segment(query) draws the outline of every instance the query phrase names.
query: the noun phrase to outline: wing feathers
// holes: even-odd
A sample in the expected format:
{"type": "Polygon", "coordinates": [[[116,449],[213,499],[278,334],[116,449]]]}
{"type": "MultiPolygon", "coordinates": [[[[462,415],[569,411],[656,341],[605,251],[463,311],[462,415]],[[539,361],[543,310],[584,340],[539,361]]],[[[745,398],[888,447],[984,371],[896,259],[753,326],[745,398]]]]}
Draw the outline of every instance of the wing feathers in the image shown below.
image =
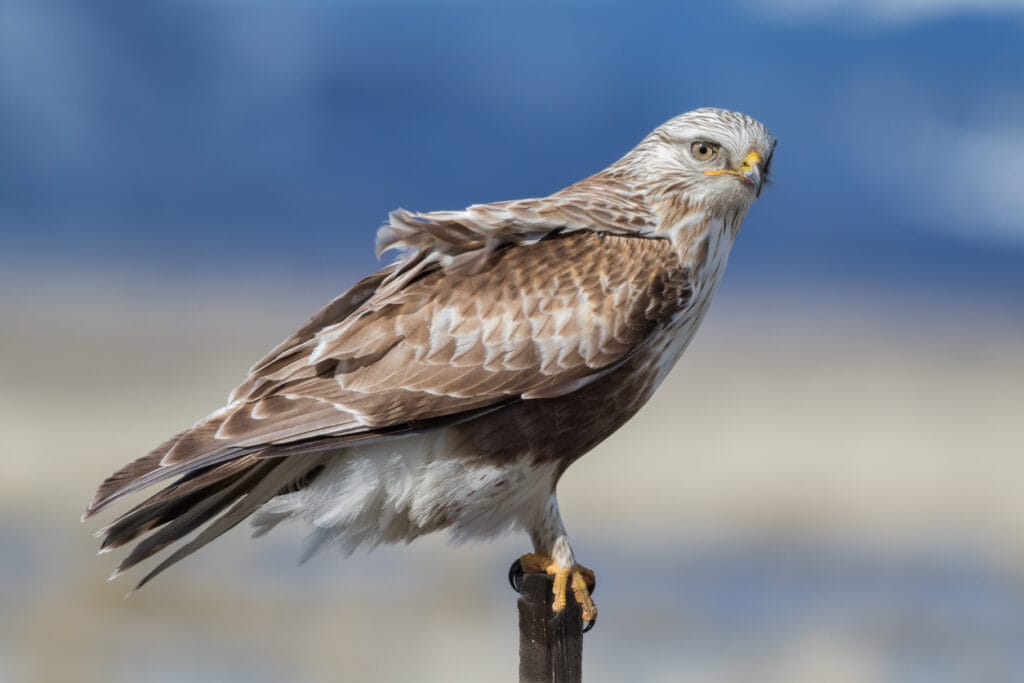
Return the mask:
{"type": "Polygon", "coordinates": [[[125,466],[103,481],[88,504],[82,517],[83,521],[127,493],[126,488],[131,486],[137,479],[157,468],[163,456],[185,432],[181,432],[159,446],[145,456],[139,458],[125,466]]]}
{"type": "Polygon", "coordinates": [[[278,347],[233,394],[236,400],[166,445],[114,475],[101,488],[86,514],[91,514],[121,495],[197,468],[238,457],[261,448],[327,436],[351,436],[362,439],[390,426],[447,418],[517,398],[547,397],[580,387],[641,346],[644,340],[686,303],[686,292],[681,287],[670,288],[651,275],[674,270],[676,278],[684,281],[669,241],[609,236],[580,232],[500,251],[488,271],[457,276],[437,269],[382,302],[368,288],[374,283],[383,287],[382,273],[362,281],[359,296],[342,296],[315,318],[325,325],[320,331],[305,328],[294,336],[295,348],[278,347]],[[354,300],[362,300],[362,307],[351,308],[354,300]]]}

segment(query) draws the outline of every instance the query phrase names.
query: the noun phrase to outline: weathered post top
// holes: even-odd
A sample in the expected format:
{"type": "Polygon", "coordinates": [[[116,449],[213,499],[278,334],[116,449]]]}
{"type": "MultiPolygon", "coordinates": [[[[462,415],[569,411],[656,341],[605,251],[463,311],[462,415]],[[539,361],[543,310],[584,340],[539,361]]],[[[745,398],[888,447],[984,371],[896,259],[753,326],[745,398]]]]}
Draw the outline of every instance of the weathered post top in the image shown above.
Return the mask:
{"type": "Polygon", "coordinates": [[[582,671],[583,624],[580,605],[576,602],[572,591],[568,591],[566,609],[556,615],[552,610],[552,577],[538,573],[527,573],[522,576],[521,595],[518,601],[519,625],[519,683],[582,683],[582,671]]]}

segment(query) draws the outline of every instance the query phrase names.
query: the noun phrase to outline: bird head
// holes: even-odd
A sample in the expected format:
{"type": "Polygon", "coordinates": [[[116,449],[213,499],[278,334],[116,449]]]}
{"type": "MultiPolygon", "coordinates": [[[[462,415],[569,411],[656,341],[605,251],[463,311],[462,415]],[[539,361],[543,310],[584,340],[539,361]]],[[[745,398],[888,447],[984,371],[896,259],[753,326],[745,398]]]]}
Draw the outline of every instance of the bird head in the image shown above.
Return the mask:
{"type": "Polygon", "coordinates": [[[699,206],[717,212],[743,215],[765,187],[776,141],[763,124],[744,114],[721,109],[704,108],[688,112],[670,120],[653,131],[623,160],[632,174],[640,177],[657,204],[661,200],[683,201],[690,206],[699,206]]]}

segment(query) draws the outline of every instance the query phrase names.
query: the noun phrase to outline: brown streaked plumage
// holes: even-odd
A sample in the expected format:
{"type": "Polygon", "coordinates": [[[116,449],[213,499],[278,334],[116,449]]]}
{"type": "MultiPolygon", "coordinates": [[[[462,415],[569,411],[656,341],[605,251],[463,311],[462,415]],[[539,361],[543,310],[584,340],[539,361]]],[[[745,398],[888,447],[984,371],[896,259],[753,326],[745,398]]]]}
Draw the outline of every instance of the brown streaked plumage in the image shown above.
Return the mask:
{"type": "MultiPolygon", "coordinates": [[[[399,261],[361,280],[256,364],[225,406],[103,481],[85,512],[87,518],[126,495],[161,483],[166,486],[101,530],[103,551],[138,541],[117,571],[126,569],[202,529],[145,577],[142,583],[254,513],[259,534],[288,518],[303,518],[315,529],[311,549],[334,538],[346,549],[413,538],[446,527],[461,539],[520,527],[530,533],[537,552],[523,559],[555,571],[563,598],[567,585],[583,586],[555,500],[555,485],[568,466],[624,423],[644,404],[693,336],[714,291],[742,219],[761,188],[775,142],[762,125],[742,114],[703,108],[668,121],[610,168],[548,197],[472,206],[462,211],[417,214],[398,209],[378,234],[377,250],[406,249],[399,261]]],[[[586,592],[577,593],[591,619],[596,614],[586,592]]]]}

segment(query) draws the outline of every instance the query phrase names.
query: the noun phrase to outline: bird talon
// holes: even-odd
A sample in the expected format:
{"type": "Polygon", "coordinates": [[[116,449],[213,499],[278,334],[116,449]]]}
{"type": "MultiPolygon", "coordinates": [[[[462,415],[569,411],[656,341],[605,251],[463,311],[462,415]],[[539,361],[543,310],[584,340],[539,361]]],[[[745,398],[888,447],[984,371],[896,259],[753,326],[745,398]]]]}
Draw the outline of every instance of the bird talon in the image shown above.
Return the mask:
{"type": "Polygon", "coordinates": [[[523,576],[527,573],[544,573],[553,577],[552,588],[552,611],[556,616],[564,611],[568,603],[567,594],[571,590],[577,604],[581,607],[584,624],[583,633],[591,630],[597,621],[597,609],[591,597],[596,587],[596,578],[593,571],[578,564],[571,567],[565,567],[546,556],[530,552],[513,562],[509,570],[509,581],[515,591],[521,592],[523,576]]]}

